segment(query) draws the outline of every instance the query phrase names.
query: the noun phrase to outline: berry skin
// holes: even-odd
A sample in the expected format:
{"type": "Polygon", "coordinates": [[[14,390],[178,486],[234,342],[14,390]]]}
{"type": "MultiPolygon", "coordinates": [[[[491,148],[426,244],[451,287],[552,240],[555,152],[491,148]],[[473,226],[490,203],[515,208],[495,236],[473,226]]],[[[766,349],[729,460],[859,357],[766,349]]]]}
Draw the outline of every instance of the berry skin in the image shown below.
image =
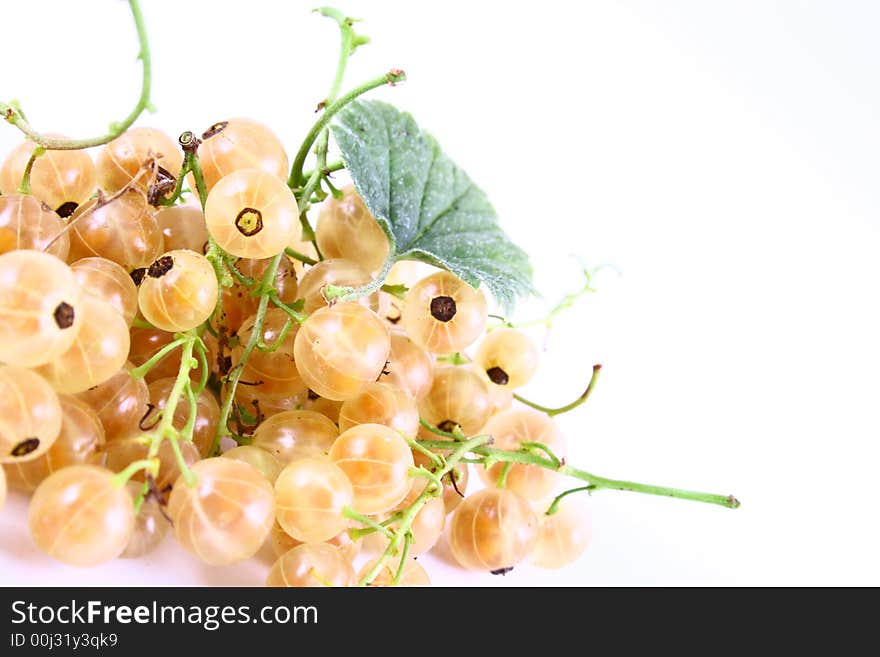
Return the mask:
{"type": "Polygon", "coordinates": [[[103,459],[102,449],[105,442],[104,429],[97,415],[88,405],[74,397],[60,394],[59,401],[61,406],[62,418],[60,433],[47,452],[35,459],[27,461],[16,461],[5,466],[7,478],[11,488],[31,492],[49,475],[63,468],[77,464],[87,464],[100,465],[103,459]]]}
{"type": "Polygon", "coordinates": [[[179,205],[159,209],[154,216],[162,233],[164,241],[164,248],[169,251],[186,249],[201,253],[205,253],[208,241],[208,235],[204,219],[204,215],[200,207],[192,205],[179,205]]]}
{"type": "Polygon", "coordinates": [[[421,415],[429,423],[445,431],[451,432],[457,424],[464,434],[469,436],[478,433],[491,415],[492,408],[488,385],[471,368],[460,366],[446,366],[436,369],[431,390],[420,404],[421,415]]]}
{"type": "Polygon", "coordinates": [[[127,363],[124,367],[106,381],[77,395],[78,398],[90,406],[97,414],[103,427],[107,441],[112,441],[136,432],[139,422],[147,412],[150,399],[147,385],[144,380],[133,378],[130,374],[131,365],[127,363]]]}
{"type": "Polygon", "coordinates": [[[209,318],[217,304],[219,288],[213,267],[206,257],[189,250],[179,250],[166,253],[151,264],[138,290],[138,304],[145,318],[156,327],[169,332],[184,332],[199,326],[209,318]]]}
{"type": "Polygon", "coordinates": [[[233,448],[223,453],[222,457],[241,461],[251,465],[261,472],[269,483],[274,485],[279,475],[282,471],[283,467],[279,460],[269,452],[254,445],[242,445],[233,448]]]}
{"type": "Polygon", "coordinates": [[[350,560],[339,549],[325,543],[304,543],[293,548],[279,558],[272,567],[266,581],[266,587],[294,587],[353,586],[355,582],[355,574],[350,560]]]}
{"type": "Polygon", "coordinates": [[[281,181],[286,181],[288,170],[288,159],[281,143],[271,130],[257,121],[245,118],[234,118],[213,124],[202,136],[202,143],[199,148],[199,153],[206,189],[210,192],[222,177],[239,170],[249,168],[259,170],[281,181]]]}
{"type": "Polygon", "coordinates": [[[208,195],[205,211],[205,219],[208,231],[221,248],[233,255],[244,258],[268,258],[273,257],[298,239],[300,228],[299,215],[295,198],[284,182],[272,175],[257,169],[239,169],[219,180],[208,195]]]}
{"type": "MultiPolygon", "coordinates": [[[[35,160],[30,178],[31,194],[45,204],[63,218],[70,216],[79,205],[87,201],[96,189],[96,168],[90,156],[83,150],[67,150],[53,151],[49,150],[35,160]]],[[[28,161],[33,153],[34,145],[32,141],[24,141],[11,151],[0,168],[0,191],[4,196],[17,193],[28,161]]],[[[49,134],[54,139],[62,135],[49,134]]]]}
{"type": "Polygon", "coordinates": [[[354,495],[353,487],[343,470],[333,462],[325,459],[301,459],[288,464],[281,473],[275,483],[275,490],[277,509],[276,518],[278,523],[291,537],[305,543],[328,541],[348,527],[348,521],[344,515],[344,509],[352,504],[354,495]]]}
{"type": "Polygon", "coordinates": [[[418,401],[422,401],[429,392],[433,383],[434,371],[434,361],[430,354],[410,340],[406,335],[397,331],[392,331],[390,337],[390,351],[387,364],[379,379],[380,382],[392,384],[409,394],[418,401]]]}
{"type": "Polygon", "coordinates": [[[98,154],[96,162],[99,186],[108,193],[116,192],[129,183],[140,173],[135,187],[145,193],[156,180],[146,168],[152,158],[171,176],[177,178],[183,163],[183,156],[176,141],[160,130],[147,127],[139,127],[130,129],[103,147],[98,154]]]}
{"type": "Polygon", "coordinates": [[[88,257],[101,257],[114,261],[127,271],[148,267],[164,250],[164,238],[144,193],[134,189],[130,189],[117,197],[105,200],[93,199],[80,206],[67,223],[70,228],[70,242],[69,263],[88,257]]]}
{"type": "Polygon", "coordinates": [[[298,370],[303,380],[309,388],[320,396],[332,400],[343,401],[359,394],[367,384],[376,380],[383,370],[390,350],[390,338],[388,328],[375,313],[357,303],[339,303],[331,307],[321,308],[310,315],[300,328],[295,338],[294,354],[298,370]]]}
{"type": "Polygon", "coordinates": [[[420,425],[418,408],[415,402],[408,394],[389,384],[381,383],[369,383],[359,395],[342,403],[339,415],[339,430],[344,431],[356,425],[372,423],[385,425],[396,430],[406,437],[415,439],[420,425]]]}
{"type": "Polygon", "coordinates": [[[125,320],[130,326],[138,310],[138,295],[137,288],[128,273],[118,264],[108,259],[97,257],[80,259],[70,265],[83,294],[111,304],[125,320]]]}
{"type": "Polygon", "coordinates": [[[231,459],[211,458],[199,462],[191,467],[198,483],[191,488],[180,478],[173,488],[168,505],[168,512],[173,521],[175,534],[180,544],[204,562],[214,565],[228,565],[251,557],[258,551],[268,536],[274,520],[275,506],[273,488],[258,470],[249,464],[231,459]]]}
{"type": "Polygon", "coordinates": [[[485,297],[480,290],[476,290],[450,272],[441,271],[424,278],[408,291],[403,309],[401,322],[411,340],[428,351],[437,354],[448,354],[460,351],[474,342],[484,329],[487,321],[487,306],[485,297]]]}
{"type": "Polygon", "coordinates": [[[317,458],[326,456],[339,434],[336,424],[322,414],[308,410],[292,410],[282,412],[267,418],[257,428],[253,436],[253,445],[264,449],[275,456],[283,465],[302,458],[317,458]]]}
{"type": "Polygon", "coordinates": [[[351,482],[354,490],[353,509],[359,513],[368,515],[390,511],[407,495],[412,484],[409,471],[414,465],[412,454],[405,440],[394,430],[378,424],[362,424],[354,427],[342,433],[332,445],[329,454],[330,459],[339,466],[351,482]]]}
{"type": "Polygon", "coordinates": [[[322,204],[316,228],[317,245],[326,259],[341,258],[358,263],[368,272],[374,272],[380,269],[389,254],[389,244],[387,236],[377,221],[370,213],[361,197],[352,186],[343,189],[343,196],[340,200],[330,196],[322,204]]]}
{"type": "MultiPolygon", "coordinates": [[[[161,543],[171,526],[162,514],[162,510],[156,499],[148,496],[143,502],[136,516],[131,536],[120,558],[135,559],[154,551],[161,543]]],[[[141,483],[129,481],[127,485],[128,492],[134,499],[141,494],[143,487],[141,483]]]]}
{"type": "Polygon", "coordinates": [[[67,259],[69,251],[69,235],[63,231],[64,224],[61,218],[47,206],[31,195],[5,194],[0,197],[0,254],[15,250],[28,249],[47,252],[63,261],[67,259]]]}
{"type": "Polygon", "coordinates": [[[42,482],[35,492],[30,502],[28,522],[32,538],[39,548],[53,558],[68,565],[79,567],[95,566],[118,557],[125,550],[134,529],[134,511],[132,498],[125,487],[117,486],[113,481],[113,472],[94,465],[74,465],[57,471],[42,482]]]}
{"type": "Polygon", "coordinates": [[[0,463],[12,463],[33,460],[48,452],[58,437],[62,427],[62,409],[58,396],[46,380],[33,371],[6,365],[0,365],[0,463]]]}
{"type": "Polygon", "coordinates": [[[514,329],[500,328],[492,331],[483,339],[476,353],[475,362],[485,373],[487,377],[493,384],[510,389],[518,388],[526,384],[534,374],[538,363],[538,354],[534,343],[524,334],[514,329]]]}
{"type": "Polygon", "coordinates": [[[74,274],[68,266],[53,256],[36,251],[18,250],[0,255],[0,362],[23,367],[32,367],[45,364],[68,349],[77,337],[82,324],[81,293],[74,274]]]}
{"type": "MultiPolygon", "coordinates": [[[[363,543],[361,539],[353,540],[346,529],[324,543],[339,549],[345,559],[349,561],[353,561],[360,551],[363,543]]],[[[276,522],[271,530],[270,539],[276,558],[281,556],[293,548],[304,543],[295,539],[285,532],[283,528],[276,522]]]]}
{"type": "MultiPolygon", "coordinates": [[[[496,414],[486,424],[480,432],[493,436],[494,446],[500,449],[517,451],[525,441],[545,444],[560,460],[565,454],[565,441],[552,419],[545,414],[534,410],[517,408],[496,414]]],[[[561,477],[557,472],[537,466],[514,463],[509,466],[506,478],[506,488],[515,492],[532,501],[538,501],[550,494],[561,477]]],[[[481,478],[487,485],[497,486],[504,464],[496,464],[487,470],[483,468],[478,469],[481,478]]]]}
{"type": "MultiPolygon", "coordinates": [[[[328,306],[323,294],[326,285],[357,287],[371,282],[371,274],[355,261],[340,259],[329,259],[319,262],[307,270],[300,280],[298,291],[298,297],[304,300],[303,311],[309,314],[322,307],[328,306]]],[[[378,310],[378,293],[359,298],[358,302],[374,311],[378,310]]]]}
{"type": "Polygon", "coordinates": [[[578,559],[586,549],[591,541],[592,533],[589,510],[581,498],[576,499],[570,496],[562,500],[556,513],[550,516],[542,515],[540,520],[537,541],[530,560],[536,566],[547,569],[558,569],[566,566],[578,559]]]}
{"type": "Polygon", "coordinates": [[[466,498],[455,511],[450,522],[449,543],[454,557],[463,567],[474,570],[487,570],[492,571],[515,566],[529,555],[537,541],[538,519],[526,500],[508,489],[484,489],[466,498]]]}
{"type": "Polygon", "coordinates": [[[45,377],[58,392],[73,394],[83,392],[106,381],[119,371],[125,363],[129,352],[130,342],[129,328],[124,319],[111,304],[91,297],[84,297],[80,306],[83,316],[82,325],[72,345],[65,351],[37,369],[40,374],[45,377]]]}

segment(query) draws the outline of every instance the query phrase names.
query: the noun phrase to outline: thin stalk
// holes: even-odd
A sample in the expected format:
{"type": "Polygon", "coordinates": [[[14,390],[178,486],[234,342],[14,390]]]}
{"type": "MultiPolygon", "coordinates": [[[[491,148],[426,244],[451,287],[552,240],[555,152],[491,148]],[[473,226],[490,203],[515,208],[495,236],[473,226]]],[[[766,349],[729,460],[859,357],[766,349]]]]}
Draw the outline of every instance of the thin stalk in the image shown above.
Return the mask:
{"type": "Polygon", "coordinates": [[[579,397],[570,403],[558,408],[550,408],[540,405],[522,397],[515,393],[513,397],[520,402],[535,409],[545,413],[551,417],[565,413],[574,409],[585,403],[590,396],[598,379],[601,368],[601,364],[597,364],[593,366],[592,375],[587,387],[579,397]]]}
{"type": "Polygon", "coordinates": [[[161,349],[143,364],[130,370],[130,375],[134,378],[139,379],[143,379],[150,370],[160,361],[171,352],[187,342],[190,338],[185,336],[176,339],[161,349]]]}
{"type": "MultiPolygon", "coordinates": [[[[322,170],[324,177],[325,177],[332,173],[345,169],[345,163],[341,160],[337,160],[327,164],[322,170]]],[[[306,179],[310,178],[314,171],[308,171],[303,174],[303,179],[306,179]]]]}
{"type": "MultiPolygon", "coordinates": [[[[497,463],[517,463],[535,466],[556,471],[563,475],[588,482],[591,490],[599,490],[603,489],[636,492],[645,494],[670,497],[718,505],[733,509],[737,508],[741,505],[734,496],[701,492],[606,478],[591,473],[560,462],[558,466],[552,459],[527,450],[509,451],[482,445],[471,451],[487,469],[497,463]]],[[[419,440],[421,446],[434,450],[447,450],[451,447],[448,441],[419,440]]]]}
{"type": "MultiPolygon", "coordinates": [[[[251,334],[238,363],[227,376],[226,393],[221,409],[220,419],[209,454],[213,454],[218,451],[221,439],[229,433],[228,424],[237,389],[245,364],[253,351],[262,338],[264,324],[270,298],[270,293],[266,293],[261,296],[253,327],[251,334]]],[[[261,284],[265,290],[272,290],[280,260],[285,254],[281,252],[275,256],[264,274],[261,284]]]]}
{"type": "Polygon", "coordinates": [[[285,254],[303,263],[311,266],[316,265],[318,261],[295,250],[289,247],[285,248],[285,254]]]}
{"type": "MultiPolygon", "coordinates": [[[[393,69],[388,72],[370,80],[349,91],[337,100],[327,106],[319,120],[314,124],[307,134],[295,156],[288,181],[288,186],[295,189],[301,188],[303,181],[303,166],[310,150],[323,129],[327,127],[334,116],[347,105],[360,96],[376,88],[389,84],[396,84],[405,80],[406,76],[405,72],[399,69],[393,69]]],[[[315,173],[320,177],[322,170],[316,169],[315,173]]]]}
{"type": "Polygon", "coordinates": [[[30,179],[36,159],[41,156],[46,152],[44,148],[40,146],[35,146],[28,160],[24,170],[20,184],[17,190],[19,194],[28,195],[31,193],[30,179]]]}
{"type": "Polygon", "coordinates": [[[407,531],[404,536],[404,544],[401,555],[399,565],[391,583],[392,586],[399,586],[401,580],[406,566],[413,537],[412,532],[411,531],[407,531]]]}
{"type": "MultiPolygon", "coordinates": [[[[430,498],[442,496],[442,487],[428,485],[410,506],[402,512],[393,536],[385,550],[379,558],[359,582],[357,586],[365,586],[372,582],[390,558],[398,553],[401,541],[405,540],[405,535],[410,532],[413,520],[420,510],[430,498]]],[[[440,481],[452,470],[466,453],[492,440],[490,436],[476,436],[459,444],[452,454],[446,458],[446,465],[435,473],[440,481]]]]}
{"type": "Polygon", "coordinates": [[[138,0],[127,0],[135,24],[140,48],[138,56],[142,63],[141,91],[136,104],[131,111],[122,121],[111,123],[108,132],[96,137],[81,139],[66,139],[49,137],[34,130],[19,109],[8,103],[0,103],[0,113],[6,121],[14,125],[30,139],[47,150],[77,150],[102,145],[116,138],[127,130],[150,104],[151,78],[151,56],[145,24],[138,0]]]}

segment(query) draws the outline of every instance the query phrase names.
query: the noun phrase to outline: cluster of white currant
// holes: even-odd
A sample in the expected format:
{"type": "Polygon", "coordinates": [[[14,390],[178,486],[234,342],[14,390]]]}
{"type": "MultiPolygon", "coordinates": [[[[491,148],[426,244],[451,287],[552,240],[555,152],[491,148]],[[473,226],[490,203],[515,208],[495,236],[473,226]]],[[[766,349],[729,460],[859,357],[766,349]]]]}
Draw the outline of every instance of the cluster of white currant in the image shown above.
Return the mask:
{"type": "Polygon", "coordinates": [[[433,548],[446,528],[452,555],[466,568],[494,571],[510,568],[529,557],[540,566],[558,568],[579,557],[590,537],[581,505],[567,497],[545,514],[559,481],[565,443],[549,415],[515,403],[512,392],[533,377],[538,353],[526,335],[509,327],[487,331],[487,304],[482,292],[440,269],[418,280],[408,262],[396,265],[386,282],[397,284],[347,303],[327,303],[326,287],[368,285],[389,255],[388,239],[353,188],[333,192],[321,205],[314,244],[301,241],[298,202],[286,183],[289,161],[276,135],[255,120],[235,119],[215,124],[187,151],[158,129],[134,128],[101,148],[95,160],[83,150],[50,150],[35,157],[33,142],[24,142],[5,159],[0,175],[0,505],[8,486],[32,493],[28,523],[36,546],[63,563],[81,567],[144,554],[157,546],[171,526],[181,546],[209,564],[224,565],[251,557],[270,539],[278,557],[267,578],[270,585],[428,584],[428,576],[415,558],[433,548]],[[179,204],[181,176],[202,193],[203,204],[179,204]],[[466,497],[470,466],[486,487],[466,497]],[[459,355],[481,338],[472,359],[459,355]]]}

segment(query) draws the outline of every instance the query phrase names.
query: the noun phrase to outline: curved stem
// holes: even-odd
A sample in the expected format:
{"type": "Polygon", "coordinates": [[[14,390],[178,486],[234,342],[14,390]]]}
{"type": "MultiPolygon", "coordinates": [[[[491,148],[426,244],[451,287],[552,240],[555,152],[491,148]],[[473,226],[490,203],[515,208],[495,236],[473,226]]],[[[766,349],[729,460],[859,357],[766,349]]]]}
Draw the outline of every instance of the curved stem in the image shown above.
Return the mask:
{"type": "Polygon", "coordinates": [[[24,170],[20,184],[17,190],[19,194],[29,195],[31,192],[30,181],[31,175],[36,159],[46,152],[44,148],[40,146],[35,146],[28,160],[24,170]]]}
{"type": "Polygon", "coordinates": [[[141,470],[155,470],[157,463],[156,459],[151,458],[134,461],[124,469],[113,476],[112,481],[114,486],[120,488],[126,484],[131,477],[141,470]]]}
{"type": "Polygon", "coordinates": [[[278,299],[277,294],[271,293],[269,295],[270,301],[277,307],[285,312],[296,321],[301,324],[308,318],[307,314],[299,312],[294,308],[286,304],[278,299]]]}
{"type": "Polygon", "coordinates": [[[155,456],[163,439],[175,432],[173,425],[174,417],[180,398],[184,395],[186,386],[190,383],[189,373],[192,368],[198,365],[198,361],[193,358],[194,341],[199,338],[193,334],[188,334],[184,339],[180,367],[173,386],[162,411],[162,418],[154,433],[154,437],[149,452],[150,457],[155,456]]]}
{"type": "Polygon", "coordinates": [[[520,402],[545,413],[551,417],[565,413],[578,407],[584,403],[589,398],[598,379],[601,368],[601,364],[597,364],[593,366],[592,375],[588,385],[584,392],[574,401],[564,406],[556,408],[550,408],[539,405],[524,398],[517,394],[512,396],[520,402]]]}
{"type": "Polygon", "coordinates": [[[545,515],[554,515],[558,510],[558,508],[562,500],[569,495],[581,492],[589,492],[593,490],[593,486],[591,484],[586,486],[578,487],[564,491],[555,497],[553,501],[545,513],[545,515]]]}
{"type": "Polygon", "coordinates": [[[38,132],[31,127],[21,111],[7,103],[0,103],[0,112],[8,122],[14,125],[38,145],[48,150],[77,150],[102,145],[116,138],[127,130],[150,104],[151,78],[151,56],[145,24],[138,0],[128,0],[129,5],[136,28],[140,49],[138,57],[142,63],[142,78],[140,95],[134,108],[122,121],[111,123],[108,133],[96,137],[81,139],[72,139],[52,138],[38,132]]]}
{"type": "Polygon", "coordinates": [[[404,543],[400,559],[399,565],[390,585],[392,586],[399,586],[401,580],[409,557],[409,553],[413,538],[412,532],[408,530],[404,536],[404,543]]]}
{"type": "MultiPolygon", "coordinates": [[[[329,163],[324,167],[322,171],[325,177],[331,173],[345,169],[345,163],[341,160],[336,160],[336,161],[329,163]]],[[[308,179],[315,172],[311,171],[303,173],[303,179],[308,179]]]]}
{"type": "Polygon", "coordinates": [[[285,254],[303,263],[311,266],[316,265],[318,261],[295,250],[289,247],[285,248],[285,254]]]}
{"type": "MultiPolygon", "coordinates": [[[[347,518],[361,523],[376,532],[382,533],[384,535],[389,538],[393,538],[393,533],[386,527],[372,519],[356,512],[348,506],[343,511],[343,515],[347,518]]],[[[351,537],[356,540],[360,536],[356,535],[351,537]]],[[[351,532],[356,532],[359,530],[349,530],[351,536],[351,532]]]]}
{"type": "Polygon", "coordinates": [[[358,287],[338,286],[330,284],[326,285],[323,289],[323,294],[328,303],[356,301],[362,297],[371,295],[382,288],[385,280],[396,261],[395,257],[388,257],[376,277],[368,283],[358,287]]]}
{"type": "MultiPolygon", "coordinates": [[[[334,102],[327,106],[319,120],[315,123],[307,134],[294,159],[288,181],[288,187],[298,188],[303,184],[303,166],[310,150],[315,141],[322,131],[329,123],[335,114],[358,97],[371,90],[389,84],[395,84],[406,80],[406,75],[404,71],[397,69],[392,69],[391,71],[372,79],[353,89],[334,102]]],[[[320,168],[314,171],[320,176],[320,168]]]]}
{"type": "Polygon", "coordinates": [[[150,370],[160,361],[171,352],[187,342],[189,338],[185,337],[181,337],[174,340],[170,343],[162,348],[143,364],[130,370],[130,375],[134,378],[139,379],[143,379],[150,370]]]}

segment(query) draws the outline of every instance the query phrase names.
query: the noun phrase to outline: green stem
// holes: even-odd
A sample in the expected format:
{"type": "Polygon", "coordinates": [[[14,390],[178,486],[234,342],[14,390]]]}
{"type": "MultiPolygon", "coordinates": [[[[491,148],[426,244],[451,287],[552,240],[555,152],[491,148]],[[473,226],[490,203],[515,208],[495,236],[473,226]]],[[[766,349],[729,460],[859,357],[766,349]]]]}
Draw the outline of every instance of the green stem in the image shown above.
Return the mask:
{"type": "Polygon", "coordinates": [[[180,450],[179,444],[177,436],[172,433],[167,436],[175,456],[181,474],[183,475],[186,485],[191,488],[195,486],[197,482],[197,478],[187,464],[180,450]]]}
{"type": "Polygon", "coordinates": [[[311,266],[316,265],[318,261],[295,250],[289,247],[285,248],[285,254],[303,263],[311,266]]]}
{"type": "Polygon", "coordinates": [[[150,458],[156,455],[163,439],[173,434],[176,438],[176,432],[173,425],[174,417],[180,398],[184,395],[186,386],[190,383],[189,373],[192,368],[198,365],[198,361],[193,358],[194,341],[198,339],[193,333],[188,333],[183,344],[181,360],[181,364],[173,386],[162,411],[162,417],[159,424],[152,433],[154,437],[148,454],[150,458]]]}
{"type": "Polygon", "coordinates": [[[161,349],[143,364],[130,370],[131,377],[138,379],[143,379],[150,370],[160,361],[171,352],[187,342],[191,337],[184,336],[176,339],[161,349]]]}
{"type": "Polygon", "coordinates": [[[200,395],[207,385],[210,377],[210,368],[207,357],[207,350],[202,339],[200,337],[195,344],[195,349],[200,365],[200,379],[196,390],[193,391],[195,395],[200,395]]]}
{"type": "Polygon", "coordinates": [[[401,580],[407,563],[410,549],[413,538],[412,531],[407,531],[404,536],[404,544],[401,555],[399,565],[391,583],[392,586],[399,586],[401,580]]]}
{"type": "Polygon", "coordinates": [[[191,384],[186,386],[184,390],[189,406],[189,412],[186,423],[180,432],[180,437],[187,442],[192,442],[196,422],[198,418],[198,400],[191,384]]]}
{"type": "Polygon", "coordinates": [[[270,344],[265,343],[261,338],[257,345],[257,349],[262,352],[269,353],[275,352],[280,347],[292,328],[294,324],[293,318],[288,318],[274,341],[270,344]]]}
{"type": "Polygon", "coordinates": [[[594,275],[604,268],[611,265],[601,265],[592,269],[585,267],[583,269],[585,280],[583,287],[575,292],[566,295],[560,302],[555,305],[545,317],[515,324],[511,323],[502,317],[489,315],[501,320],[503,324],[509,327],[518,329],[538,325],[542,325],[550,327],[554,318],[563,311],[572,307],[579,298],[587,294],[597,292],[592,283],[594,275]]]}
{"type": "Polygon", "coordinates": [[[307,314],[300,312],[288,305],[278,299],[277,294],[271,293],[269,295],[270,301],[277,307],[282,310],[300,324],[302,324],[308,318],[307,314]]]}
{"type": "Polygon", "coordinates": [[[35,146],[29,158],[23,173],[21,182],[17,191],[20,194],[29,195],[31,192],[30,180],[33,167],[37,158],[41,156],[46,152],[44,148],[40,146],[35,146]]]}
{"type": "MultiPolygon", "coordinates": [[[[346,518],[359,522],[375,531],[380,533],[389,538],[393,538],[393,533],[386,527],[368,517],[358,513],[349,507],[345,507],[343,514],[346,518]]],[[[351,537],[355,540],[360,537],[357,534],[351,537]]],[[[350,530],[350,532],[356,532],[359,530],[350,530]]]]}
{"type": "MultiPolygon", "coordinates": [[[[227,376],[226,393],[221,409],[220,419],[209,454],[214,454],[219,450],[221,439],[229,433],[228,424],[237,389],[245,364],[253,351],[262,338],[265,319],[271,294],[267,293],[261,296],[253,327],[247,344],[238,362],[227,376]]],[[[264,274],[261,284],[265,290],[272,289],[280,262],[285,252],[280,252],[275,256],[264,274]]]]}
{"type": "Polygon", "coordinates": [[[343,303],[348,302],[355,301],[365,296],[369,296],[381,289],[391,269],[397,260],[393,257],[387,258],[375,279],[364,285],[356,287],[340,286],[329,284],[323,288],[323,294],[328,303],[339,302],[343,303]]]}
{"type": "Polygon", "coordinates": [[[586,486],[578,487],[571,489],[565,491],[556,496],[546,512],[545,515],[554,515],[558,510],[558,508],[562,500],[569,495],[581,492],[589,492],[593,490],[592,484],[586,486]]]}
{"type": "Polygon", "coordinates": [[[48,150],[77,150],[102,145],[116,138],[127,130],[150,104],[151,76],[151,56],[145,24],[138,0],[129,0],[129,5],[136,28],[140,49],[138,56],[142,63],[142,71],[141,92],[135,107],[122,121],[111,124],[107,133],[97,137],[82,139],[66,139],[49,137],[38,132],[32,128],[22,113],[10,104],[0,102],[0,112],[8,122],[13,124],[33,141],[48,150]]]}
{"type": "Polygon", "coordinates": [[[412,450],[419,452],[431,460],[435,466],[443,467],[443,459],[437,454],[429,449],[426,448],[419,444],[417,440],[406,438],[406,441],[412,450]]]}
{"type": "Polygon", "coordinates": [[[132,476],[142,470],[150,470],[155,471],[157,464],[157,460],[153,458],[148,458],[135,461],[131,463],[124,469],[113,476],[112,481],[113,485],[119,488],[125,485],[132,476]]]}
{"type": "MultiPolygon", "coordinates": [[[[341,160],[337,160],[333,162],[326,165],[322,170],[324,177],[328,176],[331,173],[345,169],[345,163],[341,160]]],[[[303,179],[309,179],[314,172],[312,171],[308,171],[303,174],[303,179]]]]}
{"type": "MultiPolygon", "coordinates": [[[[357,586],[365,586],[372,582],[390,558],[398,553],[400,542],[405,539],[405,535],[410,532],[412,524],[417,514],[430,498],[442,496],[442,485],[438,487],[429,484],[409,507],[401,512],[401,516],[394,531],[394,535],[383,553],[359,582],[357,586]]],[[[457,447],[445,460],[445,466],[436,472],[437,479],[440,480],[455,468],[465,454],[493,440],[489,436],[481,435],[462,442],[457,447]]]]}
{"type": "MultiPolygon", "coordinates": [[[[303,182],[303,166],[310,150],[316,139],[336,114],[347,105],[360,96],[376,88],[389,84],[395,84],[406,80],[406,75],[404,71],[397,69],[392,69],[391,71],[372,79],[353,89],[326,107],[320,119],[315,123],[307,134],[296,155],[291,168],[291,172],[288,181],[288,186],[295,189],[300,188],[303,182]]],[[[316,168],[315,173],[320,177],[323,172],[316,168]]]]}
{"type": "Polygon", "coordinates": [[[578,407],[588,400],[598,379],[602,367],[599,363],[593,366],[592,375],[588,385],[584,392],[576,399],[570,403],[564,406],[556,408],[550,408],[539,405],[524,398],[517,394],[512,395],[515,399],[524,404],[545,413],[551,417],[565,413],[578,407]]]}
{"type": "MultiPolygon", "coordinates": [[[[740,503],[734,496],[708,493],[605,478],[560,462],[558,466],[554,459],[536,454],[531,450],[509,451],[482,445],[470,451],[475,455],[481,457],[480,461],[487,469],[497,463],[517,463],[535,466],[559,472],[560,474],[588,482],[591,490],[605,489],[635,492],[714,504],[734,509],[739,507],[740,503]]],[[[450,446],[447,441],[419,440],[421,446],[434,450],[448,450],[450,446]]]]}

